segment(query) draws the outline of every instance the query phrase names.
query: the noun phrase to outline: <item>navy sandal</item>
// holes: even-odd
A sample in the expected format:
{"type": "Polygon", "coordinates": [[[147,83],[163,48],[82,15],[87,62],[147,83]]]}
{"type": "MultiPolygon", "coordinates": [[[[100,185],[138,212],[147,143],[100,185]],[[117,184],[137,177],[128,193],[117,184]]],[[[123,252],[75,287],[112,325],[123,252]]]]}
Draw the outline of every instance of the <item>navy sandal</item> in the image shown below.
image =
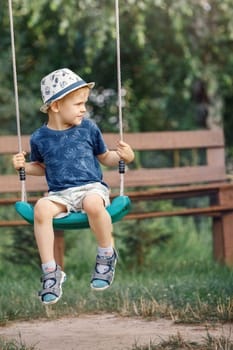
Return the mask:
{"type": "Polygon", "coordinates": [[[57,265],[57,266],[55,271],[44,274],[41,278],[42,286],[42,290],[38,292],[41,302],[46,305],[50,304],[54,304],[61,298],[62,294],[62,284],[65,282],[66,278],[66,274],[61,270],[60,266],[57,265]],[[45,287],[48,280],[51,280],[51,284],[50,287],[45,287]]]}
{"type": "Polygon", "coordinates": [[[109,288],[113,281],[114,280],[115,268],[117,261],[118,257],[116,251],[114,250],[113,256],[109,257],[104,257],[97,255],[95,268],[93,273],[90,286],[91,286],[91,288],[97,291],[101,291],[106,289],[109,288]],[[98,264],[105,265],[108,267],[107,272],[103,273],[98,272],[97,268],[98,264]]]}

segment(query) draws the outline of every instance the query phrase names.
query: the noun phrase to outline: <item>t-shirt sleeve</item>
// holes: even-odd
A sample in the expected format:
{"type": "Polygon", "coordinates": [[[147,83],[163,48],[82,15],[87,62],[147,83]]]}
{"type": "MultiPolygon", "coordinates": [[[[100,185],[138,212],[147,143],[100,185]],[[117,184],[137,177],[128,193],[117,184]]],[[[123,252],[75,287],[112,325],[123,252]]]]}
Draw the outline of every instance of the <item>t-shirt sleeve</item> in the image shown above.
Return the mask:
{"type": "Polygon", "coordinates": [[[106,152],[108,148],[103,138],[103,136],[100,130],[96,125],[94,128],[93,138],[94,138],[93,142],[94,146],[94,155],[96,156],[102,154],[106,152]]]}
{"type": "Polygon", "coordinates": [[[30,160],[33,162],[38,162],[43,163],[43,158],[41,156],[36,143],[34,141],[33,136],[30,140],[30,149],[31,147],[30,160]]]}

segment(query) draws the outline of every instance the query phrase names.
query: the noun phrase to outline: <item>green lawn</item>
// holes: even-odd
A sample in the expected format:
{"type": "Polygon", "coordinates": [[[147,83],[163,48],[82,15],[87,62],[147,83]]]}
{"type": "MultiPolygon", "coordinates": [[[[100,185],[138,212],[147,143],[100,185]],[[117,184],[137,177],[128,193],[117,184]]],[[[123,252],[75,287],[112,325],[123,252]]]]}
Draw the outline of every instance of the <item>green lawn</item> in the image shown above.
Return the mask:
{"type": "MultiPolygon", "coordinates": [[[[53,308],[53,315],[57,317],[70,314],[78,314],[88,312],[114,312],[124,315],[139,315],[152,318],[163,317],[172,317],[178,322],[226,321],[233,321],[233,303],[232,299],[233,281],[233,269],[228,268],[213,261],[211,234],[208,221],[198,224],[199,231],[191,220],[186,220],[184,225],[180,225],[180,221],[174,221],[173,226],[178,228],[176,233],[168,240],[148,248],[144,246],[145,264],[141,266],[137,266],[137,251],[129,257],[125,248],[124,237],[119,233],[122,229],[121,225],[116,228],[116,244],[119,250],[120,256],[114,283],[111,288],[103,293],[94,293],[89,286],[90,278],[95,259],[95,245],[92,237],[87,229],[81,234],[74,232],[67,233],[67,247],[66,266],[67,280],[64,286],[64,296],[53,308]]],[[[4,325],[8,320],[21,319],[33,319],[46,316],[44,307],[40,303],[36,293],[40,287],[40,270],[33,261],[29,264],[13,264],[2,259],[0,270],[1,274],[0,295],[0,323],[4,325]]]]}
{"type": "MultiPolygon", "coordinates": [[[[1,276],[0,293],[0,324],[4,325],[11,320],[27,320],[45,317],[59,317],[69,315],[77,315],[85,313],[112,312],[128,316],[141,316],[147,318],[172,318],[176,322],[188,323],[217,322],[232,322],[233,318],[233,270],[214,261],[212,257],[212,242],[209,219],[194,224],[192,219],[182,220],[175,220],[169,224],[169,230],[163,235],[170,238],[164,240],[162,235],[156,244],[150,246],[145,239],[141,246],[135,243],[135,249],[126,245],[127,232],[132,232],[132,239],[138,237],[137,230],[143,230],[142,221],[136,226],[121,223],[115,228],[116,242],[120,257],[114,282],[110,289],[102,293],[94,293],[89,286],[90,278],[95,259],[96,246],[93,238],[88,230],[84,230],[81,234],[74,231],[66,233],[67,252],[65,261],[67,278],[62,299],[55,305],[50,307],[49,315],[38,299],[37,293],[40,288],[40,269],[34,261],[24,262],[15,264],[3,258],[12,243],[11,237],[6,235],[0,235],[2,257],[0,269],[1,276]],[[143,264],[139,264],[138,254],[143,254],[143,264]]],[[[232,343],[221,347],[213,347],[217,340],[207,338],[205,347],[201,348],[194,344],[180,344],[178,349],[232,349],[232,343]]],[[[167,227],[165,222],[156,222],[156,227],[147,227],[148,236],[152,237],[155,229],[155,236],[164,231],[160,228],[167,227]]],[[[166,344],[161,343],[161,347],[151,345],[150,349],[176,349],[175,344],[183,340],[173,338],[166,344]]],[[[3,343],[1,349],[26,349],[23,344],[17,344],[13,342],[8,346],[7,342],[3,343]]],[[[146,350],[148,348],[140,348],[135,344],[134,349],[146,350]]],[[[221,343],[229,341],[221,338],[221,343]]]]}

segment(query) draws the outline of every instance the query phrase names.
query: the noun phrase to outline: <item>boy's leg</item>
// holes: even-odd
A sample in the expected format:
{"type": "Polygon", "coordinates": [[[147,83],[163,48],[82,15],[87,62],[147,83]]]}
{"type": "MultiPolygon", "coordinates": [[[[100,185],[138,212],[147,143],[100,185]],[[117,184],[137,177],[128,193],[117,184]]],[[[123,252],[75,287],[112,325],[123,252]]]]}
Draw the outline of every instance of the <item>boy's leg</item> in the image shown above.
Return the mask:
{"type": "Polygon", "coordinates": [[[113,280],[114,276],[115,268],[117,257],[116,253],[113,247],[112,226],[111,218],[104,205],[103,199],[100,195],[96,194],[91,194],[86,196],[83,202],[83,208],[88,216],[90,226],[96,238],[98,246],[98,254],[97,256],[95,270],[92,278],[91,285],[92,289],[101,290],[108,288],[111,284],[113,280]]]}
{"type": "Polygon", "coordinates": [[[44,198],[37,201],[34,210],[34,232],[41,259],[42,264],[46,263],[54,259],[54,234],[52,222],[53,218],[60,213],[66,211],[66,209],[64,205],[56,203],[44,198]]]}
{"type": "Polygon", "coordinates": [[[83,203],[83,210],[87,213],[90,226],[96,238],[98,246],[105,248],[111,246],[112,246],[112,229],[113,231],[112,225],[111,218],[109,214],[105,208],[103,200],[98,194],[90,194],[84,198],[83,203]]]}
{"type": "Polygon", "coordinates": [[[43,274],[42,279],[42,290],[39,294],[43,303],[48,304],[57,302],[60,298],[62,294],[61,286],[65,279],[65,275],[63,271],[56,264],[54,257],[54,234],[52,222],[54,216],[58,215],[62,211],[66,210],[63,204],[56,203],[51,201],[47,199],[40,199],[36,204],[34,210],[34,230],[35,236],[41,259],[42,265],[43,274]]]}

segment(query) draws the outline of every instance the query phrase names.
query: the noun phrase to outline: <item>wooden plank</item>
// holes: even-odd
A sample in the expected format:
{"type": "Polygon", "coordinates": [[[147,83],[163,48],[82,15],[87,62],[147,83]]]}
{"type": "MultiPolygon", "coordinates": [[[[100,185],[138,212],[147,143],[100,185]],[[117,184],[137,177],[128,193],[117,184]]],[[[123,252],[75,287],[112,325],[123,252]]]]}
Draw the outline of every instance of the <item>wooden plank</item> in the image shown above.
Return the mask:
{"type": "Polygon", "coordinates": [[[31,225],[27,222],[23,220],[1,220],[0,223],[0,227],[15,227],[24,226],[28,226],[31,225]]]}
{"type": "MultiPolygon", "coordinates": [[[[224,148],[224,137],[223,130],[220,128],[213,130],[206,130],[184,131],[171,131],[140,133],[127,134],[126,132],[124,135],[124,140],[130,144],[131,144],[134,149],[145,149],[164,150],[181,149],[200,148],[217,147],[224,148]]],[[[104,134],[106,138],[108,134],[104,134]]],[[[112,136],[109,137],[112,139],[112,136]]]]}
{"type": "MultiPolygon", "coordinates": [[[[126,191],[125,195],[129,196],[132,202],[139,201],[155,200],[168,199],[187,198],[194,197],[209,196],[218,195],[220,191],[224,191],[229,192],[233,187],[233,183],[216,182],[212,183],[197,185],[178,186],[172,187],[163,187],[146,190],[132,191],[126,191]]],[[[20,192],[18,196],[14,196],[5,198],[0,198],[0,205],[11,205],[20,200],[20,192]]],[[[38,200],[38,196],[28,196],[28,202],[34,203],[38,200]]],[[[118,195],[119,195],[119,192],[112,192],[110,196],[112,199],[118,195]]]]}
{"type": "MultiPolygon", "coordinates": [[[[225,169],[221,167],[195,166],[197,167],[166,168],[160,169],[145,169],[130,170],[125,173],[125,187],[128,188],[132,187],[155,186],[167,186],[174,185],[191,184],[209,182],[226,181],[225,169]]],[[[115,171],[109,171],[104,174],[104,178],[107,183],[112,187],[117,187],[118,177],[115,171]]]]}
{"type": "MultiPolygon", "coordinates": [[[[138,219],[138,220],[164,217],[181,216],[198,216],[202,215],[213,216],[221,216],[223,212],[224,213],[232,213],[233,211],[233,206],[222,206],[216,205],[218,206],[213,206],[202,208],[187,208],[175,210],[167,211],[160,211],[131,213],[126,215],[123,220],[129,220],[138,219]]],[[[29,225],[26,221],[22,220],[1,220],[0,223],[0,227],[4,227],[25,226],[29,225]]],[[[231,251],[233,251],[232,248],[231,251]]]]}
{"type": "MultiPolygon", "coordinates": [[[[221,128],[213,130],[178,131],[149,132],[133,133],[124,133],[124,140],[130,144],[135,150],[166,150],[179,149],[202,148],[224,148],[224,136],[223,131],[221,128]]],[[[18,140],[17,136],[8,135],[10,136],[0,136],[0,153],[16,153],[18,149],[18,140]]],[[[109,148],[114,149],[116,148],[117,141],[119,140],[119,135],[114,133],[104,133],[103,136],[109,148]]],[[[25,151],[29,152],[29,135],[22,135],[22,147],[25,151]]]]}
{"type": "MultiPolygon", "coordinates": [[[[21,201],[21,197],[19,192],[18,196],[13,196],[4,198],[0,198],[0,206],[3,205],[14,205],[16,202],[21,201]]],[[[34,204],[43,194],[43,190],[40,197],[40,193],[38,196],[30,196],[30,194],[27,198],[27,202],[34,204]]],[[[110,198],[112,199],[119,195],[119,193],[110,193],[110,198]]]]}
{"type": "MultiPolygon", "coordinates": [[[[20,181],[17,175],[9,175],[5,176],[0,176],[0,193],[19,193],[21,190],[21,186],[20,181]]],[[[45,177],[41,176],[27,176],[26,181],[26,190],[29,192],[39,192],[43,191],[46,192],[48,188],[46,182],[45,177]]]]}
{"type": "MultiPolygon", "coordinates": [[[[125,183],[125,188],[149,186],[165,186],[174,185],[191,184],[209,182],[226,181],[226,176],[223,167],[218,167],[199,166],[195,167],[168,168],[160,169],[145,169],[130,170],[126,172],[124,177],[125,183]]],[[[5,175],[0,177],[0,192],[5,193],[20,192],[20,182],[17,175],[5,175]]],[[[47,191],[47,185],[44,177],[40,176],[27,176],[26,182],[27,192],[47,191]]],[[[113,188],[118,188],[120,183],[120,176],[116,170],[112,170],[104,172],[104,180],[113,188]]]]}
{"type": "MultiPolygon", "coordinates": [[[[4,198],[0,198],[0,206],[3,205],[14,205],[16,202],[21,201],[20,192],[19,194],[16,198],[16,196],[4,198]]],[[[30,203],[34,203],[38,200],[39,196],[35,196],[31,197],[31,196],[27,198],[27,201],[30,203]]]]}
{"type": "MultiPolygon", "coordinates": [[[[17,153],[19,148],[18,145],[18,138],[19,137],[10,135],[8,136],[0,136],[0,154],[13,154],[17,153]]],[[[21,141],[22,143],[22,149],[28,152],[29,152],[29,135],[22,135],[21,141]]]]}
{"type": "Polygon", "coordinates": [[[198,216],[202,215],[215,216],[219,216],[223,214],[221,213],[233,212],[233,205],[231,206],[222,206],[216,205],[218,206],[213,206],[201,208],[187,208],[175,210],[167,211],[160,211],[133,213],[128,214],[125,218],[125,220],[138,219],[158,218],[161,217],[183,216],[198,216]]]}

